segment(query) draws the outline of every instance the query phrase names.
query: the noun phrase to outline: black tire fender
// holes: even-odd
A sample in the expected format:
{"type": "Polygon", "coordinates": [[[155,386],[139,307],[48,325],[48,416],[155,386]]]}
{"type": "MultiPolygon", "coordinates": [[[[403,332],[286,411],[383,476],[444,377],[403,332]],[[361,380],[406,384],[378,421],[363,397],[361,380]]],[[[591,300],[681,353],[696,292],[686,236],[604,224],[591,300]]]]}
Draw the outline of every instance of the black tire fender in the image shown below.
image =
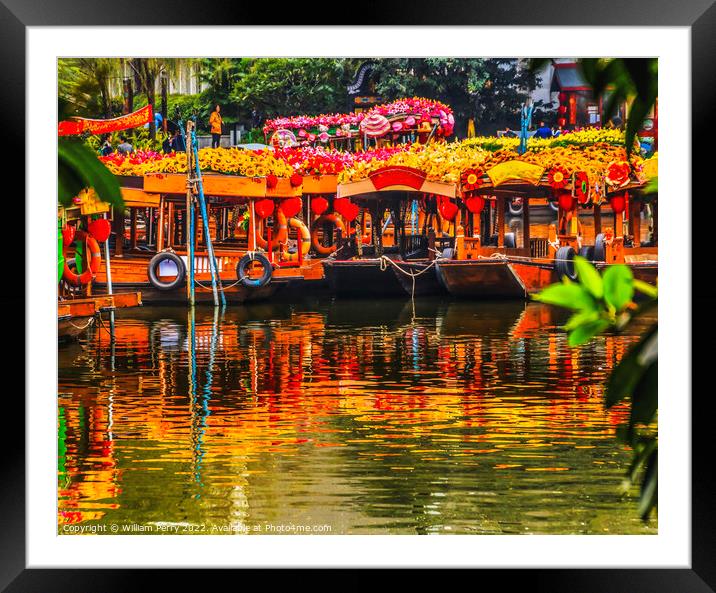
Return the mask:
{"type": "Polygon", "coordinates": [[[601,233],[596,236],[595,240],[594,251],[594,256],[593,261],[602,262],[606,261],[606,243],[605,239],[604,234],[601,233]]]}
{"type": "Polygon", "coordinates": [[[560,280],[562,280],[565,276],[573,281],[577,279],[574,263],[575,251],[571,246],[566,246],[558,248],[555,258],[555,270],[557,273],[560,280]]]}
{"type": "Polygon", "coordinates": [[[259,288],[264,286],[270,282],[272,275],[272,265],[267,256],[261,253],[248,253],[241,258],[237,264],[236,271],[238,281],[244,286],[248,288],[259,288]],[[247,267],[254,262],[259,262],[263,268],[263,274],[258,278],[254,279],[250,278],[247,272],[247,267]]]}
{"type": "Polygon", "coordinates": [[[182,258],[173,252],[165,251],[156,254],[149,262],[147,270],[149,281],[154,287],[160,290],[171,290],[180,286],[185,281],[186,275],[186,266],[182,258]],[[177,275],[175,279],[170,282],[160,281],[157,273],[160,263],[164,261],[171,261],[177,266],[177,275]]]}
{"type": "Polygon", "coordinates": [[[580,248],[579,253],[580,256],[583,257],[592,263],[594,260],[594,246],[584,246],[580,248]]]}

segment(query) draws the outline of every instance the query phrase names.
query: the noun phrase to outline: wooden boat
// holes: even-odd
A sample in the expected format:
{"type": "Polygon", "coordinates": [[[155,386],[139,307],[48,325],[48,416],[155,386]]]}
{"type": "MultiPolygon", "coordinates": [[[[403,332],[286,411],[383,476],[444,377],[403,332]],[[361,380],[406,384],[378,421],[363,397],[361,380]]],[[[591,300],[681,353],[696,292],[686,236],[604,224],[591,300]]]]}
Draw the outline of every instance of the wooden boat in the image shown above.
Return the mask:
{"type": "Polygon", "coordinates": [[[70,299],[58,302],[58,340],[63,341],[78,337],[93,325],[98,315],[111,312],[119,308],[136,307],[142,304],[141,296],[139,292],[126,293],[70,299]]]}
{"type": "Polygon", "coordinates": [[[444,294],[445,290],[439,283],[434,271],[436,252],[453,247],[456,224],[446,223],[437,213],[436,200],[442,197],[450,198],[456,195],[456,184],[428,181],[424,172],[415,169],[399,166],[389,166],[374,171],[364,180],[339,184],[337,195],[339,199],[351,198],[363,213],[362,222],[350,238],[343,239],[336,256],[324,261],[325,274],[334,293],[340,296],[382,297],[444,294]],[[411,205],[418,199],[424,204],[416,217],[411,205]],[[370,239],[368,245],[360,244],[357,237],[370,239]],[[371,222],[370,229],[365,228],[368,216],[371,222]],[[433,225],[439,227],[441,236],[433,229],[433,225]]]}
{"type": "MultiPolygon", "coordinates": [[[[280,179],[274,188],[267,187],[266,178],[247,178],[228,175],[209,174],[202,176],[212,244],[220,281],[227,303],[233,304],[268,299],[294,282],[323,281],[323,270],[320,260],[307,257],[299,236],[297,251],[290,252],[286,244],[294,239],[292,229],[302,225],[299,218],[286,219],[279,207],[284,200],[300,198],[303,187],[292,185],[288,179],[280,179]],[[239,265],[247,254],[262,252],[270,262],[270,280],[256,287],[239,282],[239,265]],[[272,200],[276,205],[274,212],[261,219],[256,210],[256,204],[263,200],[272,200]],[[285,230],[285,236],[279,237],[280,245],[275,236],[285,230]]],[[[124,215],[115,214],[112,218],[113,233],[110,262],[112,283],[115,290],[139,290],[145,303],[187,303],[186,275],[189,266],[186,244],[186,174],[147,174],[142,177],[119,177],[126,210],[124,215]],[[149,271],[156,256],[162,253],[175,254],[184,264],[165,262],[165,273],[159,263],[153,280],[149,271]],[[178,273],[186,276],[174,285],[178,273]]],[[[209,254],[201,217],[195,214],[195,299],[197,303],[213,302],[209,254]]],[[[107,274],[103,261],[93,284],[93,290],[98,293],[107,292],[107,274]]],[[[244,277],[257,283],[264,271],[260,265],[248,266],[244,277]]],[[[306,204],[301,204],[304,217],[308,217],[306,204]]]]}
{"type": "MultiPolygon", "coordinates": [[[[488,206],[482,213],[482,223],[486,219],[496,221],[497,239],[495,246],[483,245],[481,237],[486,235],[462,228],[458,230],[453,258],[448,261],[439,259],[436,266],[438,278],[452,296],[466,298],[524,298],[567,276],[575,281],[573,258],[578,254],[589,259],[599,270],[615,264],[628,264],[636,278],[652,283],[656,283],[658,272],[658,212],[656,200],[649,200],[653,227],[648,241],[641,243],[641,210],[645,202],[641,189],[645,180],[632,179],[609,191],[598,202],[588,204],[594,220],[595,245],[587,245],[583,242],[579,211],[580,201],[575,198],[574,180],[561,191],[570,199],[559,199],[557,225],[549,225],[547,237],[532,237],[530,233],[530,204],[533,199],[542,200],[554,193],[543,171],[531,171],[537,166],[519,162],[514,174],[505,176],[504,181],[497,185],[487,178],[473,195],[494,196],[484,202],[488,206]],[[519,194],[525,205],[522,212],[524,231],[519,239],[513,234],[506,234],[504,220],[505,202],[519,194]],[[609,225],[603,227],[601,207],[603,198],[612,204],[609,225]],[[490,200],[496,208],[495,215],[490,214],[490,200]]],[[[497,167],[510,167],[509,161],[497,167]]]]}

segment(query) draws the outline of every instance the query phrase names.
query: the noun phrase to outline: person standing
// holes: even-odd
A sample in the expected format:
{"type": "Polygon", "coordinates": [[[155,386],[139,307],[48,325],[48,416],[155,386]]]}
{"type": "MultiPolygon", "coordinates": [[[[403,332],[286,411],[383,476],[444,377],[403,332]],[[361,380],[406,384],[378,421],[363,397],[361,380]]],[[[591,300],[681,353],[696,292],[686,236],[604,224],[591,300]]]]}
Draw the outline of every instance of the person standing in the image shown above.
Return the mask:
{"type": "Polygon", "coordinates": [[[117,147],[117,151],[121,154],[128,154],[134,151],[133,146],[129,142],[126,136],[121,136],[121,143],[117,147]]]}
{"type": "Polygon", "coordinates": [[[534,135],[535,139],[536,138],[546,139],[554,137],[552,131],[550,127],[546,126],[544,121],[541,121],[539,127],[536,131],[534,135]]]}
{"type": "Polygon", "coordinates": [[[111,144],[109,135],[105,135],[103,142],[101,146],[100,151],[102,156],[108,156],[114,152],[113,148],[111,144]]]}
{"type": "Polygon", "coordinates": [[[220,112],[220,105],[217,104],[214,111],[211,113],[209,121],[211,130],[212,140],[212,148],[219,148],[220,142],[222,131],[222,125],[223,121],[220,112]]]}

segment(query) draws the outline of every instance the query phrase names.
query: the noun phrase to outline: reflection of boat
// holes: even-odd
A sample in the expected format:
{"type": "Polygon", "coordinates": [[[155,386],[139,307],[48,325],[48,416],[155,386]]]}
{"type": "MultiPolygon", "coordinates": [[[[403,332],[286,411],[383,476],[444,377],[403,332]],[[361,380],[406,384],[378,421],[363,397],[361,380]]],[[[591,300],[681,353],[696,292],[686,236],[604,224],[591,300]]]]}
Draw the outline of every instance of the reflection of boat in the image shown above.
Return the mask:
{"type": "Polygon", "coordinates": [[[453,301],[448,304],[444,315],[440,320],[439,324],[441,335],[453,336],[466,335],[474,335],[478,336],[491,335],[503,337],[507,335],[523,313],[526,306],[524,302],[506,301],[499,301],[487,303],[483,306],[476,307],[474,303],[466,301],[453,301]]]}
{"type": "Polygon", "coordinates": [[[396,324],[404,306],[404,301],[395,299],[355,300],[341,299],[333,302],[328,312],[326,325],[343,325],[356,327],[357,313],[359,319],[370,320],[370,326],[382,325],[391,326],[396,324]]]}
{"type": "Polygon", "coordinates": [[[344,260],[342,261],[324,260],[324,270],[331,290],[340,296],[364,296],[385,297],[406,296],[406,291],[393,273],[387,269],[380,259],[344,260]]]}

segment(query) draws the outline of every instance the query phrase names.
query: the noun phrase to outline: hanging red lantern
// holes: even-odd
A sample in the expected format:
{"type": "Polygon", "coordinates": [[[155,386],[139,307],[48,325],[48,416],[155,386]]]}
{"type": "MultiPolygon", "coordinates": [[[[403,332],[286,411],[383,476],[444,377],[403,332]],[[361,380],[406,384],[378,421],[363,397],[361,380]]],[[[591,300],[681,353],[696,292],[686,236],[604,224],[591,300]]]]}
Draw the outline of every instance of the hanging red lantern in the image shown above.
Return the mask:
{"type": "Polygon", "coordinates": [[[111,226],[108,220],[101,218],[103,219],[96,219],[89,223],[88,230],[91,236],[99,242],[102,243],[108,240],[111,232],[111,226]]]}
{"type": "Polygon", "coordinates": [[[291,186],[296,187],[300,186],[302,184],[303,178],[300,174],[296,173],[294,173],[290,178],[290,182],[291,186]]]}
{"type": "Polygon", "coordinates": [[[469,196],[465,202],[467,208],[471,213],[476,214],[481,213],[485,205],[485,199],[481,196],[469,196]]]}
{"type": "Polygon", "coordinates": [[[561,115],[565,115],[567,111],[567,109],[566,105],[560,105],[557,110],[558,114],[561,115]]]}
{"type": "Polygon", "coordinates": [[[574,209],[575,203],[575,199],[570,192],[563,192],[559,194],[558,200],[559,208],[565,211],[570,211],[574,209]]]}
{"type": "Polygon", "coordinates": [[[345,217],[345,213],[349,211],[350,206],[351,202],[348,198],[336,198],[333,203],[333,210],[340,215],[345,217]]]}
{"type": "Polygon", "coordinates": [[[62,230],[63,246],[67,247],[74,242],[75,235],[76,229],[72,226],[66,225],[62,230]]]}
{"type": "Polygon", "coordinates": [[[302,202],[301,198],[297,197],[292,197],[283,200],[280,204],[280,208],[287,218],[291,218],[297,215],[301,210],[302,206],[302,202]]]}
{"type": "Polygon", "coordinates": [[[259,201],[255,203],[255,212],[258,217],[262,219],[268,217],[273,213],[274,209],[274,204],[273,200],[268,199],[264,199],[259,201]]]}
{"type": "Polygon", "coordinates": [[[357,217],[359,213],[359,207],[355,204],[351,202],[344,206],[342,214],[343,218],[349,223],[353,222],[357,217]]]}
{"type": "Polygon", "coordinates": [[[327,210],[329,205],[327,200],[325,198],[318,196],[320,197],[313,198],[310,203],[311,211],[315,214],[320,216],[327,210]]]}
{"type": "Polygon", "coordinates": [[[614,195],[609,198],[610,205],[612,209],[615,213],[619,214],[624,212],[626,207],[626,192],[614,195]]]}
{"type": "Polygon", "coordinates": [[[266,178],[266,183],[268,188],[271,189],[275,188],[278,184],[278,178],[277,176],[273,174],[269,174],[266,178]]]}
{"type": "Polygon", "coordinates": [[[557,119],[558,126],[565,127],[566,125],[566,118],[562,117],[557,119]]]}
{"type": "Polygon", "coordinates": [[[566,102],[568,98],[567,93],[563,92],[560,92],[558,96],[559,100],[560,103],[564,103],[566,102]]]}
{"type": "Polygon", "coordinates": [[[439,206],[439,211],[442,218],[449,221],[453,221],[458,213],[458,206],[452,202],[448,199],[444,199],[439,206]]]}

